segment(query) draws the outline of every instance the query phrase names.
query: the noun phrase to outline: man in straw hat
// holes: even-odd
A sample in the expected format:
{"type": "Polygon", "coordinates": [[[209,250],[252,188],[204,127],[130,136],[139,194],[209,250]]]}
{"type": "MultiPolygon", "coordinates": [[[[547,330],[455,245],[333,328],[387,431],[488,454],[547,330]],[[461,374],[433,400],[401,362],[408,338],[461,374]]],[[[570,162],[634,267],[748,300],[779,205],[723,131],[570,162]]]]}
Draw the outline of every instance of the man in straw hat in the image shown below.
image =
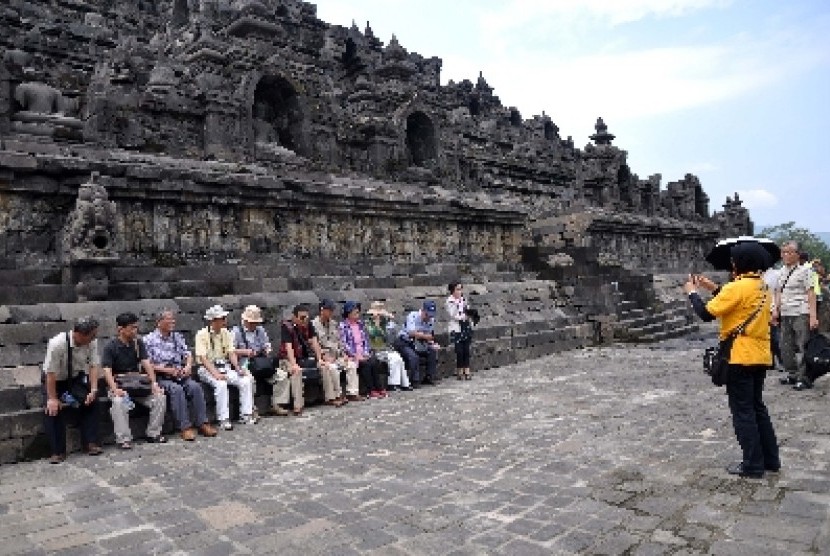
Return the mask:
{"type": "Polygon", "coordinates": [[[223,430],[232,430],[233,426],[230,420],[228,386],[235,386],[239,389],[240,424],[255,424],[257,421],[253,414],[253,380],[251,375],[241,369],[234,349],[232,335],[225,325],[228,312],[219,305],[214,305],[207,310],[204,316],[209,325],[197,332],[195,340],[195,354],[199,365],[198,374],[201,380],[211,385],[214,389],[217,417],[223,430]]]}

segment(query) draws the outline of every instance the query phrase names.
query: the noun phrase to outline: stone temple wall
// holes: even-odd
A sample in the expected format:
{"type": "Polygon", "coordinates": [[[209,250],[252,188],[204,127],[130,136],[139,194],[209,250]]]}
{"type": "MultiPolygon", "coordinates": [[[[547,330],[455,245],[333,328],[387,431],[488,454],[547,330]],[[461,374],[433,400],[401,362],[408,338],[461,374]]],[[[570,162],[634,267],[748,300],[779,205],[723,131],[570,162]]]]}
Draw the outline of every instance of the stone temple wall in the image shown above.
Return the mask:
{"type": "Polygon", "coordinates": [[[645,305],[654,297],[643,285],[653,273],[686,271],[702,265],[703,254],[718,237],[752,232],[752,221],[737,195],[714,214],[700,180],[690,174],[661,186],[662,176],[638,177],[601,118],[596,121],[590,143],[581,149],[561,133],[550,115],[523,116],[518,108],[504,104],[482,74],[471,80],[441,84],[441,59],[407,51],[394,36],[384,43],[370,28],[333,26],[318,19],[313,4],[296,0],[237,0],[41,1],[10,0],[0,9],[0,277],[11,287],[0,288],[0,303],[31,304],[93,300],[108,301],[300,291],[338,283],[342,289],[375,287],[389,279],[402,287],[472,276],[479,281],[540,277],[548,280],[585,322],[615,314],[618,293],[645,305]],[[428,271],[449,264],[465,269],[456,276],[428,271]]]}
{"type": "MultiPolygon", "coordinates": [[[[588,144],[580,149],[571,137],[562,137],[551,115],[523,116],[518,108],[504,104],[483,77],[441,84],[441,59],[407,51],[394,36],[384,43],[370,28],[334,26],[317,19],[315,5],[297,0],[10,0],[0,3],[0,461],[20,459],[38,432],[41,412],[37,390],[45,340],[83,314],[94,314],[110,327],[117,311],[131,308],[146,317],[161,303],[181,309],[184,330],[193,331],[205,306],[222,301],[237,311],[247,302],[259,303],[273,320],[296,300],[383,300],[400,312],[427,297],[440,299],[450,281],[467,283],[483,313],[474,354],[479,367],[495,366],[564,349],[614,340],[647,341],[690,331],[685,305],[671,305],[656,289],[654,275],[704,268],[703,255],[719,237],[752,233],[752,223],[737,194],[713,214],[701,182],[691,174],[663,186],[660,174],[639,178],[600,117],[588,144]]],[[[445,351],[444,369],[453,364],[445,351]]]]}

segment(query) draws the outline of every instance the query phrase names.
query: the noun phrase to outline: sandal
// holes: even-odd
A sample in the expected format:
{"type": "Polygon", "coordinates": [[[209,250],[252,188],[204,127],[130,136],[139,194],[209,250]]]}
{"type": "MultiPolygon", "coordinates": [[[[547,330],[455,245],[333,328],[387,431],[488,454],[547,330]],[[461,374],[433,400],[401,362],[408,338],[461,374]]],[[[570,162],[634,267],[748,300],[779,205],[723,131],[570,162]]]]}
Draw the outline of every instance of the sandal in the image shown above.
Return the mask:
{"type": "Polygon", "coordinates": [[[123,450],[128,450],[132,449],[132,445],[130,441],[125,441],[118,444],[118,447],[123,450]]]}
{"type": "Polygon", "coordinates": [[[293,415],[298,417],[302,416],[303,412],[303,408],[298,408],[300,409],[294,409],[293,411],[293,415]]]}

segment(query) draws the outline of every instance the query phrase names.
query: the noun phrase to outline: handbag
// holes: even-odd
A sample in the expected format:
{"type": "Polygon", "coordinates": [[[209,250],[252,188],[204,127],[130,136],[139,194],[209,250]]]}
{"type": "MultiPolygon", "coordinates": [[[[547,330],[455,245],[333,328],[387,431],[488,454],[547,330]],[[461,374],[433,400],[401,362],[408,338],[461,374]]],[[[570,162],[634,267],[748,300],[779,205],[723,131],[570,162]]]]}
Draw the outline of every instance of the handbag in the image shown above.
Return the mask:
{"type": "Polygon", "coordinates": [[[316,358],[308,357],[297,360],[297,364],[302,368],[302,373],[303,381],[318,381],[322,379],[316,358]]]}
{"type": "Polygon", "coordinates": [[[91,390],[86,372],[79,372],[73,376],[72,373],[72,349],[70,341],[69,332],[66,332],[67,352],[67,381],[66,392],[70,395],[80,404],[84,404],[87,397],[91,390]]]}
{"type": "Polygon", "coordinates": [[[148,376],[140,374],[122,374],[114,376],[118,388],[127,392],[131,398],[143,398],[152,395],[152,388],[150,380],[148,376]]]}
{"type": "Polygon", "coordinates": [[[714,385],[718,387],[726,385],[729,379],[729,365],[733,343],[737,336],[743,333],[746,327],[758,314],[766,301],[766,293],[765,293],[758,307],[749,316],[744,322],[729,333],[726,338],[719,342],[718,347],[710,347],[705,350],[703,358],[703,362],[704,372],[709,375],[714,385]]]}
{"type": "MultiPolygon", "coordinates": [[[[278,362],[276,358],[263,353],[248,358],[248,369],[255,378],[269,379],[275,374],[277,368],[278,362]]],[[[244,329],[240,329],[240,333],[246,348],[250,349],[248,341],[244,329]]]]}

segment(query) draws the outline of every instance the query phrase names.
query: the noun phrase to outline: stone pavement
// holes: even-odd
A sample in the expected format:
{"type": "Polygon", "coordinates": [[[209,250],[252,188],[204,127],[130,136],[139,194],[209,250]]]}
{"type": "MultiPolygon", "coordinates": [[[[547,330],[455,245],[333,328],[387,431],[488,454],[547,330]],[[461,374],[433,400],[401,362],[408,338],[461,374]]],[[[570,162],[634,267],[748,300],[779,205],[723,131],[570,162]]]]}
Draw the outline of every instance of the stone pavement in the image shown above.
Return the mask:
{"type": "Polygon", "coordinates": [[[64,465],[52,466],[43,461],[0,466],[0,554],[252,554],[510,554],[679,554],[830,554],[830,471],[830,424],[826,407],[830,380],[820,380],[814,390],[798,393],[777,384],[778,372],[768,378],[767,400],[782,444],[783,471],[758,481],[727,476],[724,466],[740,457],[722,390],[714,388],[700,370],[701,341],[689,338],[644,347],[618,346],[567,352],[477,374],[470,383],[446,379],[442,385],[341,408],[311,408],[303,418],[270,418],[211,439],[155,445],[140,444],[130,453],[108,448],[100,458],[72,455],[64,465]]]}

